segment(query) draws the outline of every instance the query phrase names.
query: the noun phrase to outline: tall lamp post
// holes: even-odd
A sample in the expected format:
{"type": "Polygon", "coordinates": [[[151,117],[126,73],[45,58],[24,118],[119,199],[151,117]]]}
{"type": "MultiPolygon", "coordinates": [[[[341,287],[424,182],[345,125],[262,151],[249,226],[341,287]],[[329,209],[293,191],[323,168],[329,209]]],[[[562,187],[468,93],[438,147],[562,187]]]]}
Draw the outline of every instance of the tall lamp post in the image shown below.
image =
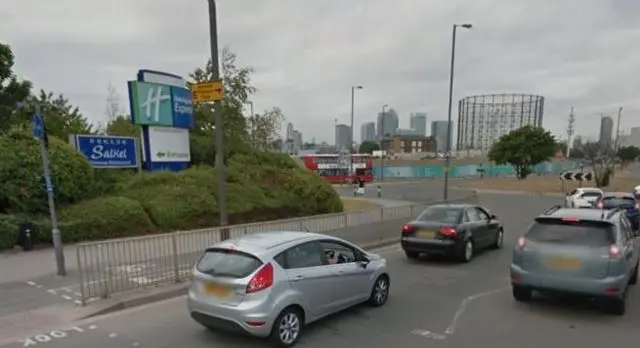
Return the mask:
{"type": "Polygon", "coordinates": [[[448,181],[450,168],[451,146],[451,140],[452,109],[453,89],[454,73],[455,59],[456,37],[456,31],[458,27],[468,29],[472,29],[472,24],[454,24],[453,26],[450,71],[449,91],[448,106],[448,118],[446,144],[445,164],[444,185],[443,199],[448,200],[448,181]]]}
{"type": "MultiPolygon", "coordinates": [[[[218,187],[219,225],[223,227],[221,234],[221,239],[224,240],[230,237],[228,228],[224,228],[228,225],[227,200],[226,171],[224,160],[224,135],[222,110],[220,101],[215,101],[213,107],[215,130],[215,141],[216,147],[215,166],[218,171],[218,187]]],[[[215,0],[208,0],[210,40],[211,50],[212,72],[211,80],[215,81],[220,79],[218,45],[217,22],[217,13],[215,0]]]]}
{"type": "Polygon", "coordinates": [[[381,122],[380,131],[380,141],[381,159],[380,180],[381,181],[385,180],[384,179],[384,157],[386,152],[385,151],[383,147],[384,132],[385,124],[385,118],[386,108],[389,106],[386,104],[382,106],[381,122]]]}
{"type": "Polygon", "coordinates": [[[355,90],[364,88],[360,85],[351,87],[351,114],[350,127],[351,127],[350,131],[349,154],[349,161],[350,175],[354,175],[353,161],[353,157],[352,150],[353,152],[354,134],[354,108],[355,90]]]}

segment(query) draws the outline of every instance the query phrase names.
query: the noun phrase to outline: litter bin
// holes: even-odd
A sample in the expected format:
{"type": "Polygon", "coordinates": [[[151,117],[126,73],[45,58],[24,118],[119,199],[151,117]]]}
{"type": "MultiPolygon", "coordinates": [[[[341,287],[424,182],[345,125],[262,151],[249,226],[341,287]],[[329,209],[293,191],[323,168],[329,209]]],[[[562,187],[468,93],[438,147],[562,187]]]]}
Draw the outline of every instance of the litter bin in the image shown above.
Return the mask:
{"type": "Polygon", "coordinates": [[[23,223],[19,225],[18,238],[18,244],[24,251],[28,251],[32,250],[38,244],[38,240],[39,232],[38,228],[35,224],[26,222],[28,223],[23,223]]]}

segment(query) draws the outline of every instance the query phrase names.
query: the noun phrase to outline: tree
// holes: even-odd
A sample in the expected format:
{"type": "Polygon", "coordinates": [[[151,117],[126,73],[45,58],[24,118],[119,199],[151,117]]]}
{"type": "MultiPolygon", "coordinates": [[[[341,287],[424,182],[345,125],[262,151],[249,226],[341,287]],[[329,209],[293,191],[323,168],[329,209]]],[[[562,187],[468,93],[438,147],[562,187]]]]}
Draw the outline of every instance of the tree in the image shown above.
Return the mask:
{"type": "Polygon", "coordinates": [[[597,142],[588,142],[583,145],[583,149],[586,159],[590,161],[592,165],[595,182],[597,187],[604,187],[608,186],[613,170],[614,161],[615,157],[612,149],[597,142]]]}
{"type": "Polygon", "coordinates": [[[618,149],[616,153],[616,157],[621,161],[623,166],[626,166],[640,157],[640,148],[633,146],[623,146],[618,149]]]}
{"type": "MultiPolygon", "coordinates": [[[[224,47],[221,52],[222,78],[225,96],[221,103],[225,134],[225,141],[227,156],[234,152],[248,150],[247,140],[248,136],[246,124],[242,111],[249,100],[249,96],[255,92],[255,88],[251,84],[251,74],[253,70],[247,67],[241,68],[237,66],[236,56],[228,47],[224,47]]],[[[213,139],[214,122],[212,105],[208,103],[201,103],[194,106],[195,123],[197,127],[191,132],[213,139]]],[[[198,68],[190,75],[192,83],[208,82],[212,80],[212,63],[210,59],[206,64],[204,69],[198,68]]]]}
{"type": "Polygon", "coordinates": [[[359,149],[359,153],[365,153],[372,154],[374,150],[375,151],[379,151],[380,147],[378,143],[371,141],[365,141],[360,144],[359,149]]]}
{"type": "Polygon", "coordinates": [[[554,156],[558,146],[554,137],[549,131],[546,131],[542,128],[529,125],[510,132],[502,136],[497,143],[492,146],[488,155],[489,159],[498,164],[510,164],[514,167],[518,179],[525,179],[532,171],[532,167],[554,156]]]}
{"type": "Polygon", "coordinates": [[[21,123],[17,120],[21,116],[15,113],[18,108],[30,95],[32,86],[31,82],[24,80],[19,80],[13,72],[14,60],[14,56],[10,46],[0,43],[0,133],[6,132],[14,125],[21,123]]]}
{"type": "Polygon", "coordinates": [[[250,116],[246,120],[247,129],[249,144],[253,149],[261,151],[271,151],[276,150],[277,140],[279,140],[281,128],[284,121],[284,117],[281,111],[278,107],[275,107],[270,110],[268,110],[263,113],[250,116]]]}
{"type": "Polygon", "coordinates": [[[560,151],[564,157],[565,154],[566,156],[567,150],[567,142],[563,141],[559,141],[558,143],[557,141],[557,150],[555,151],[560,151]]]}
{"type": "Polygon", "coordinates": [[[66,142],[70,134],[95,134],[96,130],[93,127],[80,112],[77,106],[73,106],[62,94],[56,96],[51,92],[47,92],[40,90],[39,94],[31,96],[24,101],[21,108],[14,113],[16,116],[14,125],[29,128],[32,116],[35,112],[38,105],[45,120],[45,124],[48,135],[57,137],[66,142]]]}
{"type": "Polygon", "coordinates": [[[124,115],[119,115],[112,119],[107,123],[106,130],[106,135],[123,136],[136,137],[140,137],[140,126],[132,124],[131,117],[124,115]]]}

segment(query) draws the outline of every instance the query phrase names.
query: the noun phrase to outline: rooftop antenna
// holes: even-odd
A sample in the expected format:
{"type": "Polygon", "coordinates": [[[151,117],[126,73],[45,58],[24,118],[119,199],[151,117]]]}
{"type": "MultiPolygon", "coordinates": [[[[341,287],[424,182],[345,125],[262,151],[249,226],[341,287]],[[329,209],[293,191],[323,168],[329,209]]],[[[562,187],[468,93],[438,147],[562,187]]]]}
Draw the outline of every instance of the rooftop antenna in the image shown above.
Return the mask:
{"type": "Polygon", "coordinates": [[[569,115],[567,131],[568,139],[567,137],[566,157],[569,158],[570,154],[572,137],[574,133],[574,127],[575,121],[574,108],[575,107],[571,106],[571,110],[569,115]]]}

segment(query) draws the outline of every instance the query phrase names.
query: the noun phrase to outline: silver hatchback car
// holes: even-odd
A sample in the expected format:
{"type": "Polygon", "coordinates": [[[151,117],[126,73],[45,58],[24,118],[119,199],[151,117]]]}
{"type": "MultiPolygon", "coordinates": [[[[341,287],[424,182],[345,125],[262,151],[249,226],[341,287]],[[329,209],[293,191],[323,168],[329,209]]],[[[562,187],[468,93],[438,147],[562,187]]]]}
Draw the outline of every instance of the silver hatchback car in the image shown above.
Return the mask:
{"type": "Polygon", "coordinates": [[[192,318],[209,329],[221,329],[247,333],[259,337],[268,337],[280,347],[291,347],[297,342],[303,326],[331,314],[361,303],[367,302],[374,306],[382,306],[389,296],[390,278],[385,259],[378,255],[366,252],[357,246],[341,239],[316,233],[283,231],[258,233],[224,241],[208,248],[195,267],[193,280],[188,295],[188,309],[192,318]]]}
{"type": "Polygon", "coordinates": [[[518,301],[528,301],[531,297],[532,291],[569,293],[579,295],[583,295],[601,300],[607,310],[618,315],[624,314],[629,285],[637,284],[640,253],[640,247],[637,232],[633,230],[624,209],[603,210],[599,209],[572,209],[556,206],[536,218],[526,234],[519,239],[513,253],[513,259],[510,270],[514,298],[518,301]]]}

